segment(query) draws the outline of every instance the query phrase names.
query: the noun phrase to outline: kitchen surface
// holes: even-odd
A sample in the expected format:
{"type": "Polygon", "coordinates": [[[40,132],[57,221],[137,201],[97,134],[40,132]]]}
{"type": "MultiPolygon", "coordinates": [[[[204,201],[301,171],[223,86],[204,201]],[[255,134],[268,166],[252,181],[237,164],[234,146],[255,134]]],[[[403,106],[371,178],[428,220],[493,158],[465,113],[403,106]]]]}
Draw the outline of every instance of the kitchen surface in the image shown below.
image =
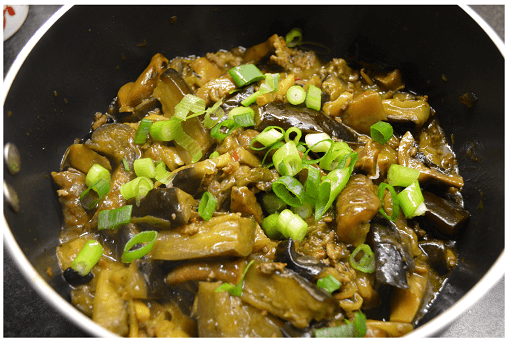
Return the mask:
{"type": "MultiPolygon", "coordinates": [[[[8,253],[8,249],[5,246],[3,256],[4,260],[3,273],[4,284],[3,319],[3,337],[89,337],[87,333],[78,328],[47,303],[34,291],[18,269],[8,253]]],[[[461,337],[484,338],[505,336],[505,291],[504,277],[485,296],[439,336],[445,338],[461,337]]],[[[29,6],[28,14],[21,28],[5,41],[3,46],[4,50],[4,78],[19,52],[37,30],[61,6],[29,6]]],[[[504,27],[505,5],[483,6],[471,6],[494,30],[504,42],[504,27]]]]}

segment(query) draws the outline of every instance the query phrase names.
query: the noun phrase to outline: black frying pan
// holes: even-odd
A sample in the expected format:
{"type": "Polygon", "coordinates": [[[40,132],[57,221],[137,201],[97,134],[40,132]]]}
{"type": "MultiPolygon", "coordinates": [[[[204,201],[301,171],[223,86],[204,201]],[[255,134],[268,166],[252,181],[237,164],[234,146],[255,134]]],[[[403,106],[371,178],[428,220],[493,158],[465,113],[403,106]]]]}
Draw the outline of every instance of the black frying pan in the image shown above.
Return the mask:
{"type": "MultiPolygon", "coordinates": [[[[421,328],[415,334],[437,333],[452,318],[445,317],[440,321],[430,321],[445,311],[476,286],[504,252],[504,56],[474,20],[459,7],[449,6],[251,6],[125,6],[78,6],[70,9],[50,28],[33,49],[16,75],[4,102],[4,143],[14,142],[21,152],[22,171],[13,177],[4,169],[4,178],[18,193],[21,209],[16,213],[4,203],[4,217],[13,235],[6,234],[6,243],[15,251],[14,258],[20,260],[20,255],[12,237],[35,270],[63,299],[69,299],[69,290],[56,265],[55,249],[62,220],[61,208],[56,195],[56,188],[49,176],[50,172],[58,169],[62,155],[75,138],[86,135],[95,112],[105,110],[121,85],[135,79],[155,53],[160,52],[169,57],[193,54],[199,55],[240,45],[248,47],[263,41],[275,33],[283,35],[294,27],[302,27],[306,38],[331,48],[331,57],[346,57],[351,61],[361,60],[377,62],[402,69],[408,89],[429,96],[431,106],[438,112],[441,124],[453,139],[453,144],[466,185],[463,191],[466,207],[473,216],[458,241],[460,262],[426,316],[420,322],[421,328]],[[470,108],[460,102],[458,97],[467,92],[475,93],[479,100],[470,108]],[[49,266],[54,276],[50,278],[47,272],[49,266]]],[[[59,303],[58,297],[37,279],[34,287],[74,322],[85,321],[85,329],[92,334],[105,334],[81,317],[67,304],[59,303]]],[[[31,269],[21,262],[21,269],[31,269]]]]}

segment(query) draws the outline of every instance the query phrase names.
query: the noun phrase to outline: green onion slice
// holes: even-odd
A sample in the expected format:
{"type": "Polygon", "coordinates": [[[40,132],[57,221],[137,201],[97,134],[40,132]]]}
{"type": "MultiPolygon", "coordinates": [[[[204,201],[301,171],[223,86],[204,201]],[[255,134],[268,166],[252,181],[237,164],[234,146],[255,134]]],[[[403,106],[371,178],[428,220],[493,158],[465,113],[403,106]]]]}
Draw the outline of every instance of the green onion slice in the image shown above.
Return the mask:
{"type": "Polygon", "coordinates": [[[223,109],[219,106],[222,104],[222,100],[220,99],[212,106],[207,109],[205,113],[203,123],[204,127],[210,129],[219,123],[222,118],[224,117],[225,113],[223,109]],[[215,115],[216,119],[211,119],[211,115],[215,115]]]}
{"type": "Polygon", "coordinates": [[[188,135],[183,130],[181,125],[179,125],[180,130],[176,130],[175,134],[174,141],[188,152],[191,157],[193,163],[197,162],[201,159],[202,155],[202,151],[199,144],[188,135]]]}
{"type": "Polygon", "coordinates": [[[322,328],[318,329],[314,329],[314,334],[316,338],[347,338],[364,337],[366,333],[367,329],[366,322],[366,317],[363,313],[358,311],[355,314],[354,320],[350,322],[346,319],[346,324],[339,326],[322,328]]]}
{"type": "Polygon", "coordinates": [[[344,142],[334,142],[330,149],[326,153],[320,161],[319,164],[320,167],[325,170],[333,170],[338,168],[342,168],[341,164],[346,162],[346,157],[353,152],[352,151],[348,144],[344,142]]]}
{"type": "Polygon", "coordinates": [[[320,152],[324,152],[324,153],[328,151],[333,143],[333,142],[330,136],[326,133],[310,133],[305,136],[305,141],[307,145],[311,150],[312,151],[316,153],[320,152]]]}
{"type": "Polygon", "coordinates": [[[234,119],[228,119],[218,124],[212,129],[210,133],[211,137],[221,140],[225,139],[225,138],[233,132],[238,126],[234,119]],[[221,130],[222,127],[226,127],[228,129],[227,133],[222,133],[221,130]]]}
{"type": "Polygon", "coordinates": [[[135,133],[134,143],[137,144],[144,144],[146,141],[152,124],[152,120],[143,118],[140,122],[135,133]]]}
{"type": "Polygon", "coordinates": [[[248,97],[241,101],[241,104],[244,106],[249,106],[257,100],[258,96],[262,95],[262,93],[259,88],[259,90],[248,96],[248,97]]]}
{"type": "Polygon", "coordinates": [[[252,109],[253,108],[240,106],[241,107],[236,107],[230,110],[230,111],[227,118],[230,119],[234,119],[234,117],[240,115],[245,114],[249,114],[253,119],[254,115],[254,110],[252,109]]]}
{"type": "Polygon", "coordinates": [[[305,194],[303,202],[308,204],[315,205],[317,201],[321,174],[319,169],[315,167],[310,165],[311,166],[307,166],[308,175],[304,185],[305,189],[305,194]]]}
{"type": "Polygon", "coordinates": [[[255,126],[255,123],[253,115],[249,113],[243,113],[235,116],[234,115],[234,120],[236,124],[236,128],[239,127],[246,127],[255,126]]]}
{"type": "Polygon", "coordinates": [[[155,176],[155,167],[154,163],[151,158],[142,158],[140,159],[136,159],[133,164],[134,170],[137,176],[142,177],[154,178],[155,176]]]}
{"type": "Polygon", "coordinates": [[[331,275],[326,276],[317,280],[317,286],[323,289],[329,293],[331,294],[332,293],[337,290],[341,288],[341,282],[331,275]]]}
{"type": "Polygon", "coordinates": [[[171,172],[170,172],[166,169],[166,165],[163,161],[159,161],[156,163],[155,170],[155,174],[154,178],[159,182],[164,183],[162,184],[167,184],[171,176],[171,172]]]}
{"type": "Polygon", "coordinates": [[[265,82],[260,86],[260,90],[261,94],[263,94],[276,91],[278,90],[279,74],[278,73],[272,74],[269,73],[265,74],[265,82]]]}
{"type": "Polygon", "coordinates": [[[126,183],[121,186],[120,191],[121,194],[126,200],[131,198],[136,197],[138,206],[139,199],[147,194],[154,186],[154,184],[150,178],[146,177],[138,177],[126,183]]]}
{"type": "Polygon", "coordinates": [[[244,64],[246,65],[241,65],[230,69],[228,72],[238,87],[242,87],[248,84],[264,79],[264,74],[253,64],[244,64]]]}
{"type": "Polygon", "coordinates": [[[291,48],[301,44],[302,40],[302,30],[299,28],[295,28],[290,31],[290,32],[286,34],[285,39],[286,45],[291,48]]]}
{"type": "Polygon", "coordinates": [[[129,165],[125,157],[122,159],[122,163],[125,171],[130,172],[130,170],[129,165]]]}
{"type": "Polygon", "coordinates": [[[346,185],[352,172],[352,171],[349,167],[345,167],[341,169],[336,169],[330,172],[319,185],[318,191],[318,195],[316,204],[315,221],[318,221],[330,207],[335,199],[346,185]]]}
{"type": "Polygon", "coordinates": [[[71,268],[83,276],[87,275],[91,270],[97,263],[101,257],[103,252],[103,247],[98,241],[94,240],[88,240],[74,259],[71,264],[71,268]]]}
{"type": "Polygon", "coordinates": [[[281,239],[283,236],[279,230],[277,228],[277,223],[279,215],[279,213],[273,213],[263,219],[261,223],[261,226],[263,230],[267,237],[271,239],[281,239]]]}
{"type": "Polygon", "coordinates": [[[130,239],[125,245],[121,259],[123,263],[130,263],[137,259],[142,257],[149,253],[152,249],[156,241],[158,235],[157,231],[144,231],[139,233],[130,239]],[[137,244],[144,244],[141,248],[134,250],[129,250],[137,244]]]}
{"type": "Polygon", "coordinates": [[[371,138],[375,141],[381,144],[385,144],[393,135],[393,130],[392,125],[388,123],[383,121],[379,121],[371,126],[370,129],[371,138]]]}
{"type": "Polygon", "coordinates": [[[216,208],[217,200],[210,192],[206,191],[202,196],[198,209],[198,213],[205,221],[209,221],[211,219],[216,208]]]}
{"type": "Polygon", "coordinates": [[[212,152],[209,156],[209,159],[213,159],[220,156],[219,152],[217,151],[212,152]]]}
{"type": "Polygon", "coordinates": [[[288,129],[285,132],[284,138],[286,142],[288,142],[292,141],[297,146],[300,141],[300,140],[302,136],[302,130],[296,127],[292,127],[288,129]],[[291,140],[290,136],[293,134],[295,134],[294,138],[291,140]]]}
{"type": "Polygon", "coordinates": [[[272,151],[277,150],[283,146],[285,144],[281,141],[278,141],[270,146],[268,150],[266,152],[261,162],[261,165],[265,166],[268,168],[272,167],[273,165],[272,160],[271,162],[266,164],[265,162],[267,157],[269,156],[272,151]]]}
{"type": "Polygon", "coordinates": [[[389,169],[387,177],[388,179],[388,183],[393,186],[397,186],[406,187],[410,186],[415,180],[417,180],[420,174],[420,171],[416,169],[396,164],[392,164],[389,169]]]}
{"type": "Polygon", "coordinates": [[[320,88],[317,87],[311,84],[310,84],[307,91],[306,96],[306,105],[307,107],[312,109],[318,111],[321,109],[321,92],[320,88]]]}
{"type": "Polygon", "coordinates": [[[293,207],[292,210],[295,214],[299,215],[301,218],[306,219],[310,217],[313,213],[313,207],[310,203],[304,202],[301,206],[297,207],[293,207]]]}
{"type": "Polygon", "coordinates": [[[285,131],[281,127],[275,126],[268,126],[251,141],[250,146],[251,150],[258,151],[263,150],[267,148],[280,141],[284,137],[285,131]],[[256,142],[258,142],[264,146],[261,148],[257,148],[252,145],[256,142]]]}
{"type": "Polygon", "coordinates": [[[292,207],[298,207],[302,205],[304,197],[305,190],[302,184],[295,178],[291,176],[282,176],[272,183],[272,189],[274,193],[288,205],[292,207]]]}
{"type": "Polygon", "coordinates": [[[235,286],[229,283],[224,283],[218,287],[215,291],[215,292],[219,292],[226,291],[232,295],[237,296],[241,296],[242,294],[242,287],[244,280],[246,274],[251,265],[255,262],[255,260],[251,260],[248,264],[245,269],[238,284],[235,286]]]}
{"type": "Polygon", "coordinates": [[[273,155],[272,160],[274,165],[277,170],[281,175],[286,175],[293,176],[300,172],[302,168],[302,160],[297,149],[296,144],[292,141],[286,143],[276,151],[273,155]]]}
{"type": "Polygon", "coordinates": [[[106,210],[99,212],[98,223],[98,230],[109,229],[115,229],[121,225],[129,223],[131,219],[132,205],[125,205],[125,206],[112,210],[106,210]]]}
{"type": "Polygon", "coordinates": [[[282,234],[286,238],[290,238],[294,240],[301,241],[305,236],[308,230],[308,224],[298,215],[294,213],[288,209],[284,209],[280,214],[277,220],[276,227],[282,234]]]}
{"type": "Polygon", "coordinates": [[[269,213],[272,214],[281,212],[281,211],[287,207],[287,204],[275,194],[273,193],[266,193],[266,191],[263,195],[261,200],[265,210],[269,213]]]}
{"type": "Polygon", "coordinates": [[[190,111],[195,114],[200,114],[204,112],[206,107],[205,100],[190,94],[186,94],[183,98],[175,107],[175,113],[172,117],[182,121],[186,120],[190,111]]]}
{"type": "Polygon", "coordinates": [[[84,208],[88,210],[95,208],[99,202],[101,200],[109,193],[110,189],[110,183],[104,179],[100,179],[93,184],[80,194],[80,200],[84,208]]]}
{"type": "Polygon", "coordinates": [[[375,270],[375,255],[372,251],[369,245],[365,244],[361,244],[354,250],[350,256],[349,260],[351,267],[365,273],[373,273],[375,270]],[[357,258],[359,253],[363,253],[362,254],[361,258],[357,258]]]}
{"type": "Polygon", "coordinates": [[[182,130],[181,121],[176,118],[172,118],[169,120],[165,120],[157,121],[152,124],[150,128],[150,134],[153,139],[159,141],[169,141],[173,140],[175,136],[177,131],[182,130]]]}
{"type": "Polygon", "coordinates": [[[109,183],[110,183],[111,179],[111,177],[110,173],[107,169],[102,166],[98,164],[94,164],[89,170],[87,173],[85,182],[88,187],[92,186],[94,184],[101,179],[103,179],[109,183]]]}
{"type": "Polygon", "coordinates": [[[298,85],[293,85],[295,86],[292,86],[287,90],[286,97],[289,103],[293,105],[298,105],[304,102],[306,98],[306,92],[302,87],[298,85]]]}
{"type": "Polygon", "coordinates": [[[390,216],[386,213],[384,209],[384,205],[383,204],[379,210],[380,213],[389,220],[394,221],[398,218],[399,212],[399,203],[396,191],[392,185],[382,182],[379,186],[378,190],[378,194],[377,194],[382,204],[384,203],[384,193],[387,188],[390,193],[392,198],[393,207],[391,216],[390,216]]]}
{"type": "Polygon", "coordinates": [[[419,216],[424,214],[426,210],[426,207],[424,203],[424,198],[422,193],[420,187],[418,180],[415,180],[412,184],[400,192],[397,196],[399,204],[406,218],[410,219],[416,216],[419,216]]]}

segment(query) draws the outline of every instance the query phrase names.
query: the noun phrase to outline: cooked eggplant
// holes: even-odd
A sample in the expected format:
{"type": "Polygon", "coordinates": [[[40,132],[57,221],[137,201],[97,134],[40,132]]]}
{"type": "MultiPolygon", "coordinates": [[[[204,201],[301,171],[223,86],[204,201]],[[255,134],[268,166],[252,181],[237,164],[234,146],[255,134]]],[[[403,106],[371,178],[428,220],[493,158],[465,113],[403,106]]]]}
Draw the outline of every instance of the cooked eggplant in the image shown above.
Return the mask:
{"type": "Polygon", "coordinates": [[[304,134],[316,132],[325,132],[330,136],[348,142],[358,142],[357,133],[344,124],[321,112],[304,107],[299,107],[291,105],[287,103],[274,103],[272,102],[264,106],[258,108],[258,111],[255,111],[255,129],[261,131],[269,126],[279,126],[286,130],[292,127],[300,128],[304,134]]]}
{"type": "Polygon", "coordinates": [[[421,242],[420,241],[419,246],[426,255],[429,263],[434,270],[441,274],[446,274],[449,270],[448,257],[447,253],[447,249],[443,241],[438,240],[433,240],[421,242]]]}
{"type": "Polygon", "coordinates": [[[421,221],[422,223],[426,220],[424,227],[432,227],[437,229],[443,234],[450,237],[454,236],[459,233],[459,231],[465,224],[470,217],[470,213],[453,202],[440,197],[431,192],[423,190],[424,202],[427,208],[425,216],[421,221]]]}
{"type": "Polygon", "coordinates": [[[148,224],[152,218],[161,219],[168,222],[169,226],[168,228],[177,228],[187,224],[192,214],[196,210],[197,203],[192,196],[178,188],[174,187],[168,188],[155,188],[149,191],[147,195],[141,199],[140,206],[133,206],[132,211],[132,218],[141,218],[146,217],[148,224]]]}
{"type": "Polygon", "coordinates": [[[276,249],[275,257],[274,261],[285,263],[287,268],[308,280],[312,280],[316,277],[328,266],[316,259],[310,256],[299,255],[295,250],[295,245],[293,239],[287,239],[279,243],[276,249]]]}

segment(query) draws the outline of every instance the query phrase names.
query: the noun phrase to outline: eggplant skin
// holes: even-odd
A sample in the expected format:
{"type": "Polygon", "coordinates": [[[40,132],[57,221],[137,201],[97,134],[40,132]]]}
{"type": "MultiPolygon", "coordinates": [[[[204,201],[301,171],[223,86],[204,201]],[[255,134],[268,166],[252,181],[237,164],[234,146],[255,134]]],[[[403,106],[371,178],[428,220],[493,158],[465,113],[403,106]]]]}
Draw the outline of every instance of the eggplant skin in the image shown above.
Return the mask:
{"type": "Polygon", "coordinates": [[[260,131],[269,126],[279,126],[286,130],[291,127],[296,127],[302,130],[305,135],[309,133],[322,132],[326,133],[330,136],[348,142],[358,142],[358,134],[350,128],[344,124],[319,111],[315,111],[307,108],[294,106],[287,103],[274,103],[272,102],[258,108],[255,112],[255,130],[260,131]]]}
{"type": "Polygon", "coordinates": [[[312,257],[298,254],[295,250],[295,245],[292,239],[288,239],[279,243],[276,249],[275,262],[279,262],[286,263],[286,267],[310,281],[320,274],[327,265],[312,257]]]}

